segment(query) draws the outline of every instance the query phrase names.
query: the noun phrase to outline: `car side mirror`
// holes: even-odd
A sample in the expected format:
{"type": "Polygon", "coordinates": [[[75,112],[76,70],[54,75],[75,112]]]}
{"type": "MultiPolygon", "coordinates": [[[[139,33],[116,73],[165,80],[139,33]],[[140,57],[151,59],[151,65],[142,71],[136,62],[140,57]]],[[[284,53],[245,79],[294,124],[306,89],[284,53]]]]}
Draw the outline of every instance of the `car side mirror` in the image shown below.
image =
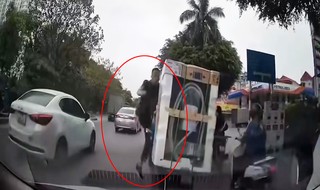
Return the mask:
{"type": "Polygon", "coordinates": [[[90,119],[90,115],[87,113],[84,114],[85,121],[88,121],[86,120],[90,119]]]}

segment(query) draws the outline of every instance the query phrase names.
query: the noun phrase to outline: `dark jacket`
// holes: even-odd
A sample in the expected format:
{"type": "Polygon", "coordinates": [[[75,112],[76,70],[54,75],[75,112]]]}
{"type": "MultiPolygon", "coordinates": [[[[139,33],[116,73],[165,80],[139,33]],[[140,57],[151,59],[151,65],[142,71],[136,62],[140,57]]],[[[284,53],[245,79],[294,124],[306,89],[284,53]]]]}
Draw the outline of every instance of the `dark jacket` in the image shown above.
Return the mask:
{"type": "Polygon", "coordinates": [[[138,117],[139,117],[140,124],[145,128],[151,128],[152,118],[153,114],[156,109],[157,101],[158,103],[159,84],[152,84],[150,81],[146,80],[145,80],[140,88],[146,91],[146,94],[142,96],[141,95],[140,101],[137,108],[136,112],[138,117]]]}
{"type": "Polygon", "coordinates": [[[214,134],[217,135],[224,135],[224,133],[227,128],[225,128],[222,132],[221,130],[224,126],[225,122],[225,118],[224,118],[223,114],[219,114],[217,115],[216,126],[214,134]]]}

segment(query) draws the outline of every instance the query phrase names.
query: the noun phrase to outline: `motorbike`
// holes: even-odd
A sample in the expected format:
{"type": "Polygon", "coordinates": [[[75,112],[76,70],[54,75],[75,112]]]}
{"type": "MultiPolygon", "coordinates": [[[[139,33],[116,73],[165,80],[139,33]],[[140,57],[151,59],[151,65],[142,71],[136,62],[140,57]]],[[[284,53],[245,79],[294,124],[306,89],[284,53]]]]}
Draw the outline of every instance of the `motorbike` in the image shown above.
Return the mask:
{"type": "MultiPolygon", "coordinates": [[[[245,168],[244,172],[242,172],[243,175],[238,177],[238,179],[234,180],[233,178],[232,182],[231,187],[233,189],[240,189],[238,190],[247,189],[263,189],[268,188],[267,186],[271,185],[273,176],[276,174],[276,158],[272,156],[266,156],[266,157],[256,161],[253,163],[249,163],[245,168]]],[[[235,148],[235,149],[232,156],[232,175],[234,171],[235,173],[235,168],[236,168],[234,164],[236,159],[242,159],[245,153],[245,143],[241,143],[241,140],[242,136],[238,127],[238,131],[240,135],[240,138],[233,138],[236,140],[240,142],[239,146],[235,148]]]]}

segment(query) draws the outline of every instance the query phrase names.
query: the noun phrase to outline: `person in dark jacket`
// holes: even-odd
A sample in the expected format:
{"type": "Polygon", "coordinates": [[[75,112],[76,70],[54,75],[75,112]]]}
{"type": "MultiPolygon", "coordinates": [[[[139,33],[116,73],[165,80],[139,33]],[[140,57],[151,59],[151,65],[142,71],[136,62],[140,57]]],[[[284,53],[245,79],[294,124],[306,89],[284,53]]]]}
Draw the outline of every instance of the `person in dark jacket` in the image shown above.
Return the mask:
{"type": "MultiPolygon", "coordinates": [[[[223,115],[221,106],[217,106],[216,113],[216,125],[214,133],[213,151],[213,155],[215,158],[218,154],[219,152],[219,145],[221,144],[225,144],[226,140],[224,139],[223,139],[225,135],[225,131],[229,128],[228,127],[225,120],[224,115],[223,115]]],[[[225,156],[227,155],[222,155],[225,156]]]]}
{"type": "Polygon", "coordinates": [[[145,80],[140,88],[137,94],[141,97],[136,111],[139,121],[142,126],[144,130],[143,130],[145,137],[145,142],[142,154],[141,155],[140,162],[138,162],[136,166],[137,172],[138,172],[140,177],[143,178],[142,171],[142,167],[143,163],[147,160],[150,154],[152,146],[152,133],[151,129],[152,125],[152,119],[157,106],[159,89],[159,85],[160,71],[157,67],[152,70],[151,80],[145,80]]]}

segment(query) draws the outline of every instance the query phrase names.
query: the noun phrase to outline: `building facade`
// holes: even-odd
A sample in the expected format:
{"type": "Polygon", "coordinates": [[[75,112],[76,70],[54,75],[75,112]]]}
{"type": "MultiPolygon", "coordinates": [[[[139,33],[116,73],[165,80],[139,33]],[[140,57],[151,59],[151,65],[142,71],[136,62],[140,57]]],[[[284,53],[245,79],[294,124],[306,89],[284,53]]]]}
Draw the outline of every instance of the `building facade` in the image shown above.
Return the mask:
{"type": "Polygon", "coordinates": [[[308,88],[312,88],[314,87],[313,84],[314,81],[312,80],[314,80],[308,72],[304,72],[304,73],[300,80],[301,84],[301,86],[307,87],[308,88]]]}

